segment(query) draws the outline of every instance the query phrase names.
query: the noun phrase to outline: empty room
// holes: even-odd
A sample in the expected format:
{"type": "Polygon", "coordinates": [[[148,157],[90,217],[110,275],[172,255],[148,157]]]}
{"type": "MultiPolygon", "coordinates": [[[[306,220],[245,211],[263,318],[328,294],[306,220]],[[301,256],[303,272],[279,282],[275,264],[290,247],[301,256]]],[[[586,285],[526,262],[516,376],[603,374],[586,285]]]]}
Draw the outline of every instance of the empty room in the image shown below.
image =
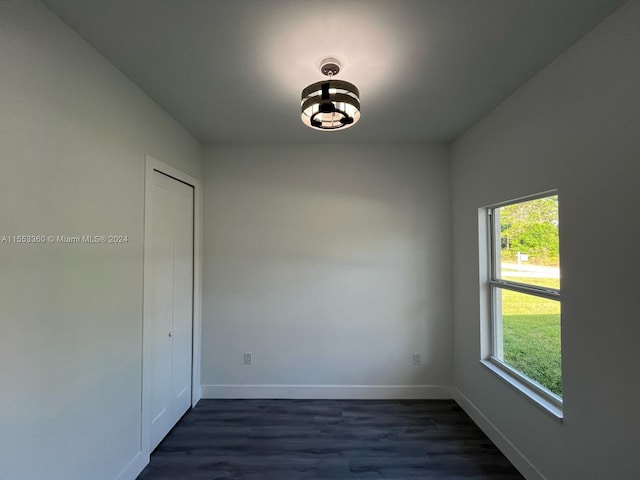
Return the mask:
{"type": "Polygon", "coordinates": [[[640,0],[0,0],[0,389],[0,480],[428,479],[487,480],[638,480],[640,469],[640,347],[640,0]]]}

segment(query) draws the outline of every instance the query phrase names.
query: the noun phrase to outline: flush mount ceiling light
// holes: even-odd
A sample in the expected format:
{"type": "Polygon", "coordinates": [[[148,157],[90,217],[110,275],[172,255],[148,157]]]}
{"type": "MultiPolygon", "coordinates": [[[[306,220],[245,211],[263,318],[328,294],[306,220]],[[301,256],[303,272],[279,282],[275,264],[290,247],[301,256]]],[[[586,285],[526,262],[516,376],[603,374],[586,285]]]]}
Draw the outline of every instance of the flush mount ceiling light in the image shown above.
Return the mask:
{"type": "Polygon", "coordinates": [[[305,125],[318,130],[335,130],[346,129],[358,122],[360,115],[359,91],[352,83],[340,80],[334,80],[333,76],[339,73],[341,66],[340,62],[333,58],[327,58],[321,63],[320,70],[328,79],[311,84],[302,91],[301,106],[302,111],[301,118],[305,125]]]}

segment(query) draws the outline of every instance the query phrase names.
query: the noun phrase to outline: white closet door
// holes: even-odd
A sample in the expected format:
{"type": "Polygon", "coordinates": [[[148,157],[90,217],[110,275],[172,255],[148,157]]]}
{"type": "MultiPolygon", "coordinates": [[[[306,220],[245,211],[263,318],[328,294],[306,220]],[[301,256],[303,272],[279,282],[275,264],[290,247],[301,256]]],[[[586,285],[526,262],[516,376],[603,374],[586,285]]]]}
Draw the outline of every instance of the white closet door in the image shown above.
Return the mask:
{"type": "Polygon", "coordinates": [[[150,364],[151,412],[150,447],[154,449],[189,408],[191,399],[192,335],[193,298],[193,187],[155,171],[153,181],[152,205],[150,209],[152,234],[148,245],[151,262],[150,277],[144,280],[151,283],[151,312],[149,325],[145,325],[145,333],[151,340],[150,364]]]}

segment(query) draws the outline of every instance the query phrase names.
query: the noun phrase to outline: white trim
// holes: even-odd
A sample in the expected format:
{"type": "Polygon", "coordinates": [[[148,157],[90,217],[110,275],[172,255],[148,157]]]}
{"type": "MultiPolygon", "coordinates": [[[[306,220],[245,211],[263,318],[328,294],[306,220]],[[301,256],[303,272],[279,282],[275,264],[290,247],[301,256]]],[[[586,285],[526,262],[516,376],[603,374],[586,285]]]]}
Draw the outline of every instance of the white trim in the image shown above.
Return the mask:
{"type": "Polygon", "coordinates": [[[500,279],[489,279],[488,284],[494,288],[502,288],[524,294],[536,296],[547,299],[557,301],[561,301],[561,294],[559,289],[555,289],[517,282],[516,281],[500,279]]]}
{"type": "Polygon", "coordinates": [[[130,461],[117,476],[114,480],[125,480],[136,479],[139,474],[143,471],[145,467],[149,462],[150,459],[148,454],[145,455],[142,451],[139,451],[130,461]]]}
{"type": "MultiPolygon", "coordinates": [[[[201,361],[202,297],[202,193],[200,181],[181,171],[146,154],[145,170],[144,245],[148,244],[151,227],[151,218],[148,209],[151,204],[152,189],[147,187],[153,184],[153,172],[158,171],[192,186],[194,190],[194,240],[193,321],[192,384],[191,406],[195,406],[201,397],[200,381],[201,371],[200,367],[201,361]]],[[[145,379],[149,378],[149,366],[150,362],[149,345],[146,345],[144,332],[145,318],[145,313],[149,311],[148,301],[150,297],[147,284],[144,280],[145,276],[143,274],[143,329],[141,421],[141,432],[140,447],[142,455],[146,457],[146,464],[149,460],[150,450],[150,386],[145,379]]],[[[145,273],[149,271],[149,258],[144,254],[143,268],[145,273]]]]}
{"type": "Polygon", "coordinates": [[[478,407],[474,404],[457,388],[452,389],[453,398],[458,404],[471,418],[527,480],[549,480],[546,476],[536,468],[534,464],[480,411],[478,407]]]}
{"type": "Polygon", "coordinates": [[[484,207],[486,209],[493,209],[524,202],[552,196],[558,195],[559,189],[557,188],[552,188],[552,189],[537,193],[526,195],[518,198],[491,204],[484,207]]]}
{"type": "Polygon", "coordinates": [[[218,398],[232,399],[265,398],[310,399],[451,399],[451,386],[415,385],[318,385],[202,385],[202,397],[211,399],[218,398]]]}
{"type": "Polygon", "coordinates": [[[562,422],[563,418],[562,399],[551,392],[549,392],[542,386],[537,387],[529,378],[513,370],[506,365],[500,365],[496,359],[490,358],[487,360],[481,360],[480,363],[490,371],[526,397],[535,405],[539,407],[557,421],[562,422]]]}

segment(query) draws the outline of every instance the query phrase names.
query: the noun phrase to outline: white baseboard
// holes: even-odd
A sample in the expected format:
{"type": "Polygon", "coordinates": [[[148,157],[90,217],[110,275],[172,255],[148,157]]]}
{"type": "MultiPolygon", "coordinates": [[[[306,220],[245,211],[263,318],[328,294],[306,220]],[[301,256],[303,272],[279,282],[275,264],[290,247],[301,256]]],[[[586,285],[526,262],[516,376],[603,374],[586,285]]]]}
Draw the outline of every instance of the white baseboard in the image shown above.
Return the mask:
{"type": "Polygon", "coordinates": [[[454,399],[509,460],[520,472],[527,480],[548,480],[528,459],[524,454],[515,447],[511,442],[460,390],[456,388],[452,388],[452,393],[454,399]]]}
{"type": "Polygon", "coordinates": [[[115,480],[135,480],[140,473],[141,473],[149,462],[150,458],[148,454],[146,455],[140,450],[128,463],[118,475],[115,480]]]}
{"type": "Polygon", "coordinates": [[[380,386],[358,385],[213,385],[202,385],[201,389],[202,399],[240,399],[263,398],[296,399],[451,399],[451,387],[447,386],[415,385],[410,386],[400,385],[380,386]]]}

